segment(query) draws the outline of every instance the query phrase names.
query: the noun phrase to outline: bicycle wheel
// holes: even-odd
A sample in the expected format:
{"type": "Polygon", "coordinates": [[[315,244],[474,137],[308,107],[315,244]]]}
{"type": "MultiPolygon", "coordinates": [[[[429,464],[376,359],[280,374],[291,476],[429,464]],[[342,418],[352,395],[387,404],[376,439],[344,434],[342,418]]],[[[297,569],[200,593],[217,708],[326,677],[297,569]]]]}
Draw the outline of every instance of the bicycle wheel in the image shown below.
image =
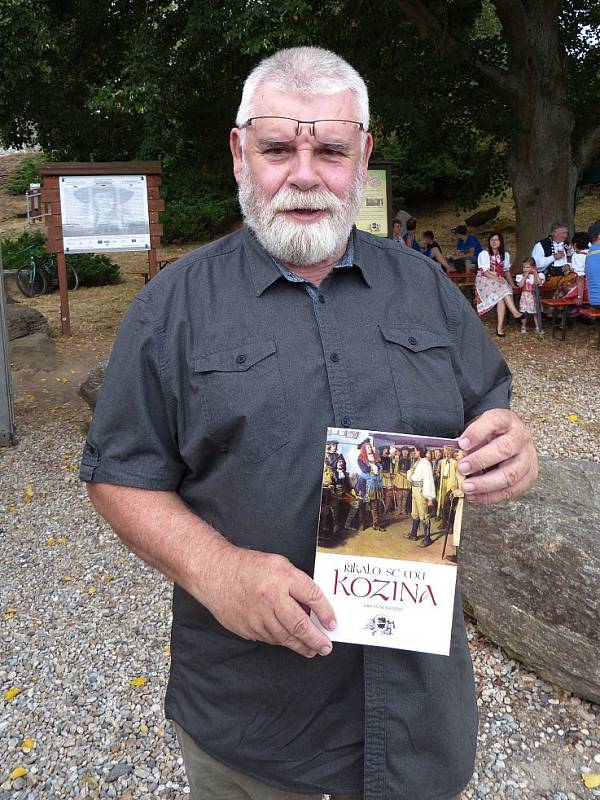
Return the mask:
{"type": "Polygon", "coordinates": [[[68,291],[73,291],[77,289],[79,284],[79,280],[78,275],[75,269],[71,266],[67,265],[67,287],[68,291]]]}
{"type": "Polygon", "coordinates": [[[16,282],[18,287],[23,294],[28,297],[32,297],[44,294],[47,287],[46,275],[38,268],[33,269],[28,266],[22,267],[17,271],[16,278],[16,282]]]}

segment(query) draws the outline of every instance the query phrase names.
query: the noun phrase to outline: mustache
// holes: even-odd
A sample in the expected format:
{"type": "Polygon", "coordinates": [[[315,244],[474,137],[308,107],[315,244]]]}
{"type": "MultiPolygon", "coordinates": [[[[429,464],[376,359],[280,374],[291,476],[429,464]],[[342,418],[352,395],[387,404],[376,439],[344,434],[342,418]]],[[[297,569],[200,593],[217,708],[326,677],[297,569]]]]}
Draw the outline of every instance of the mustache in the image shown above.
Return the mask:
{"type": "Polygon", "coordinates": [[[328,211],[333,214],[339,213],[343,207],[341,201],[332,193],[324,189],[316,189],[301,191],[290,187],[282,189],[271,199],[270,206],[272,212],[277,213],[294,210],[307,210],[312,211],[321,210],[328,211]]]}

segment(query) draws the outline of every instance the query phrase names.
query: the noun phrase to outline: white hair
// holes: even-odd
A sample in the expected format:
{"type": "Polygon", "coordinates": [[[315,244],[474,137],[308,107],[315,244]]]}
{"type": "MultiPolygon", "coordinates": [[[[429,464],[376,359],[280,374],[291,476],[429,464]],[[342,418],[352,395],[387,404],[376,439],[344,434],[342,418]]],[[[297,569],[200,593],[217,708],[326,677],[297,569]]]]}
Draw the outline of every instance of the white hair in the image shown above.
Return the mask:
{"type": "Polygon", "coordinates": [[[277,90],[311,96],[318,95],[330,95],[349,90],[356,100],[357,110],[357,120],[363,124],[364,129],[368,131],[369,121],[369,102],[367,88],[364,81],[355,69],[339,56],[332,52],[318,47],[295,47],[281,50],[260,62],[250,73],[245,82],[236,120],[238,128],[253,116],[253,102],[258,87],[267,84],[277,90]]]}

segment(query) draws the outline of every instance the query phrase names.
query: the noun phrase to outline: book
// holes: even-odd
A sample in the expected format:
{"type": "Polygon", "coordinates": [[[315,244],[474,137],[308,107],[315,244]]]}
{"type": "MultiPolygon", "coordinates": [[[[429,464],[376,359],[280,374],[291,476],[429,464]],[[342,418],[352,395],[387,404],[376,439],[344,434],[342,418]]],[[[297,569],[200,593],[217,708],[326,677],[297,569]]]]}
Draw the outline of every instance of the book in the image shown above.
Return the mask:
{"type": "Polygon", "coordinates": [[[327,428],[314,575],[314,579],[334,607],[337,621],[337,628],[328,634],[333,641],[396,648],[445,655],[449,655],[464,495],[462,488],[463,477],[456,467],[464,454],[454,439],[355,429],[327,428]]]}

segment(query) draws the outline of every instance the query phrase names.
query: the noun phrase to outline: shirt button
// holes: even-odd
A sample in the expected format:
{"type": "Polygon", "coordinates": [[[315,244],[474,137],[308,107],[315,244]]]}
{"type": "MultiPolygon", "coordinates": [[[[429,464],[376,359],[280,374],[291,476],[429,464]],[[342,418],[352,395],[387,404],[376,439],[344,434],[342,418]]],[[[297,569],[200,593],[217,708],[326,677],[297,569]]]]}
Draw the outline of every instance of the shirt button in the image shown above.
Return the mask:
{"type": "Polygon", "coordinates": [[[247,358],[246,354],[239,354],[236,358],[236,363],[240,364],[244,364],[246,362],[247,358]]]}
{"type": "Polygon", "coordinates": [[[321,294],[319,294],[318,297],[320,303],[323,304],[326,302],[325,297],[321,294]]]}
{"type": "Polygon", "coordinates": [[[347,428],[351,426],[352,422],[352,418],[346,415],[342,418],[341,422],[343,426],[347,428]]]}
{"type": "Polygon", "coordinates": [[[332,352],[330,355],[330,360],[335,363],[339,362],[340,358],[339,354],[336,352],[332,352]]]}
{"type": "Polygon", "coordinates": [[[414,345],[418,344],[417,343],[417,339],[413,336],[410,336],[408,339],[409,344],[414,345]]]}

